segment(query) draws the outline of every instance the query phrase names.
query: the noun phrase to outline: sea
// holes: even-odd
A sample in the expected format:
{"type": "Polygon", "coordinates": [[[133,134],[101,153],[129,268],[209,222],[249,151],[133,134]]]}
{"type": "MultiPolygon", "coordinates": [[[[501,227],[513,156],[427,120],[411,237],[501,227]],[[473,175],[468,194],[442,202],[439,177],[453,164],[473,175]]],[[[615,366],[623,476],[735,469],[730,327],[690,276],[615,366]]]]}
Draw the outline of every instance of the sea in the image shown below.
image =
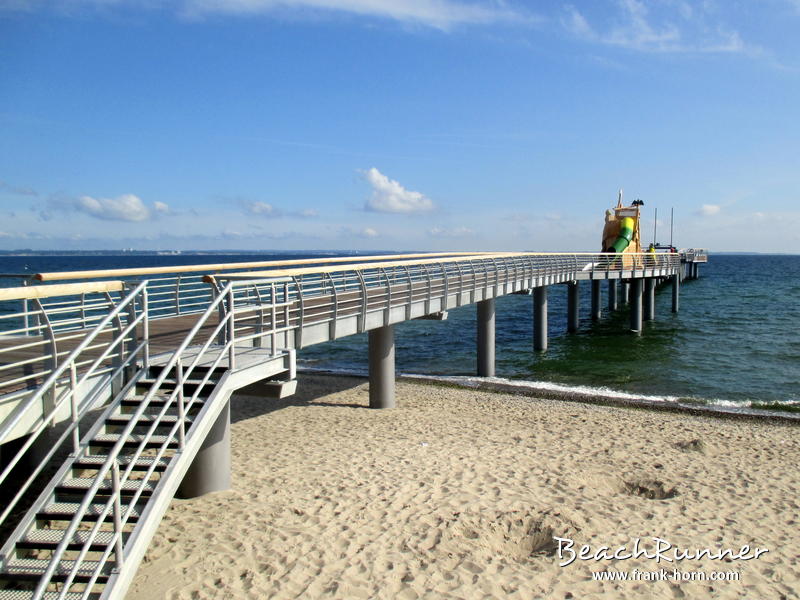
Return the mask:
{"type": "MultiPolygon", "coordinates": [[[[626,308],[609,313],[603,285],[603,315],[600,321],[592,322],[589,315],[589,285],[581,285],[581,321],[578,333],[566,333],[566,287],[558,284],[549,288],[549,346],[546,352],[534,352],[532,342],[532,297],[516,294],[496,299],[496,377],[523,386],[593,395],[741,411],[800,411],[800,255],[710,254],[708,264],[700,266],[700,278],[682,283],[679,313],[671,313],[671,288],[666,284],[656,291],[656,320],[646,323],[641,336],[630,332],[626,308]]],[[[446,321],[417,320],[396,325],[396,368],[399,373],[441,376],[454,381],[471,382],[476,370],[476,312],[474,304],[449,311],[446,321]]],[[[278,254],[208,254],[164,255],[124,254],[118,255],[0,256],[0,273],[11,273],[221,263],[305,258],[330,257],[332,253],[278,254]]],[[[298,355],[298,367],[307,369],[362,374],[367,372],[367,337],[363,334],[302,349],[298,355]]],[[[10,279],[2,279],[0,286],[12,284],[10,279]]]]}

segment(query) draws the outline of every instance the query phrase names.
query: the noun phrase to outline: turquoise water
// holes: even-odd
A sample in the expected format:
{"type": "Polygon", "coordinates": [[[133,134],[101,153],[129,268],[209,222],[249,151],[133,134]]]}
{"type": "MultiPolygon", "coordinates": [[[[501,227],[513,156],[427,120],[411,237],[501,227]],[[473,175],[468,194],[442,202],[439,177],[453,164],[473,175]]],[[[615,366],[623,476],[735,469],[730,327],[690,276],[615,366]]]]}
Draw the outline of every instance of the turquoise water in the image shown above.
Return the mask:
{"type": "MultiPolygon", "coordinates": [[[[577,334],[566,334],[566,286],[549,287],[549,350],[543,354],[532,352],[532,298],[527,296],[509,296],[497,299],[497,375],[504,378],[597,388],[599,393],[607,389],[673,401],[747,407],[752,402],[800,403],[800,256],[740,255],[712,255],[699,280],[683,282],[680,314],[671,314],[671,291],[668,285],[656,291],[656,321],[646,323],[641,337],[629,333],[625,308],[609,315],[606,309],[600,322],[590,322],[588,285],[581,286],[582,313],[581,328],[577,334]]],[[[467,376],[475,374],[475,306],[452,310],[447,321],[414,321],[396,326],[397,366],[399,372],[467,376]]],[[[0,272],[37,271],[244,261],[286,258],[278,255],[207,255],[193,256],[0,257],[0,272]]],[[[364,334],[304,349],[299,354],[300,364],[316,368],[351,371],[367,370],[367,342],[364,334]]],[[[603,307],[607,303],[603,286],[603,307]]]]}

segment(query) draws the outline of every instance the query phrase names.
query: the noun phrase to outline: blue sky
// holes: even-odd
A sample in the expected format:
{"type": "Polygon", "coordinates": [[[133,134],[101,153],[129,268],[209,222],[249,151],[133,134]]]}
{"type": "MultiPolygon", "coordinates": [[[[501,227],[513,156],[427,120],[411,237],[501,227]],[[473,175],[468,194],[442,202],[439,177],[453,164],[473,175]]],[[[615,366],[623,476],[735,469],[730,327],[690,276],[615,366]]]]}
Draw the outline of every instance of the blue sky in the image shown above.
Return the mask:
{"type": "Polygon", "coordinates": [[[618,189],[645,202],[645,239],[651,240],[655,207],[659,210],[660,241],[668,241],[669,210],[675,208],[675,244],[724,251],[800,252],[800,0],[628,0],[553,2],[430,0],[0,0],[0,249],[342,249],[599,250],[604,209],[614,205],[618,189]]]}

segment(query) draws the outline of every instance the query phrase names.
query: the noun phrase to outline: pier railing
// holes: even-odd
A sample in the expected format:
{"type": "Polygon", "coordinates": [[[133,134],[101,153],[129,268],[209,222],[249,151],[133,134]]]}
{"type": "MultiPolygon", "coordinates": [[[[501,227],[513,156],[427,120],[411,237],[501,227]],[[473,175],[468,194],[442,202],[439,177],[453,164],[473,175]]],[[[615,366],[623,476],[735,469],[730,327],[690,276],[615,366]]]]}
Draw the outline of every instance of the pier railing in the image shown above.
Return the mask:
{"type": "MultiPolygon", "coordinates": [[[[109,394],[124,389],[125,374],[137,366],[138,362],[147,360],[147,296],[146,283],[142,283],[121,300],[113,305],[91,330],[82,332],[79,342],[71,351],[59,353],[56,349],[52,350],[54,356],[68,355],[51,369],[37,373],[47,377],[28,397],[14,404],[12,412],[0,420],[0,446],[19,437],[21,432],[28,437],[13,456],[4,458],[4,467],[0,475],[0,487],[6,481],[21,459],[57,421],[66,421],[67,425],[61,430],[57,440],[48,442],[48,450],[32,469],[26,472],[24,481],[0,513],[0,527],[2,525],[52,458],[66,444],[70,445],[69,451],[78,452],[81,437],[80,422],[89,411],[107,401],[109,394]]],[[[3,403],[10,406],[10,397],[6,395],[3,403]]],[[[10,386],[7,380],[2,387],[10,386]]]]}
{"type": "Polygon", "coordinates": [[[304,339],[304,329],[312,326],[327,325],[326,340],[353,333],[353,328],[337,329],[344,318],[356,319],[355,331],[366,331],[374,323],[386,324],[473,302],[478,298],[495,297],[547,284],[578,280],[671,275],[681,266],[679,254],[629,254],[624,257],[598,253],[574,254],[547,254],[519,253],[433,259],[412,261],[390,261],[367,264],[281,269],[205,277],[210,284],[217,285],[230,281],[239,281],[248,304],[248,318],[240,321],[240,326],[248,328],[247,336],[256,345],[278,343],[259,332],[277,325],[294,333],[294,340],[282,342],[297,348],[320,341],[319,336],[304,339]],[[281,305],[280,311],[272,305],[281,305]]]}

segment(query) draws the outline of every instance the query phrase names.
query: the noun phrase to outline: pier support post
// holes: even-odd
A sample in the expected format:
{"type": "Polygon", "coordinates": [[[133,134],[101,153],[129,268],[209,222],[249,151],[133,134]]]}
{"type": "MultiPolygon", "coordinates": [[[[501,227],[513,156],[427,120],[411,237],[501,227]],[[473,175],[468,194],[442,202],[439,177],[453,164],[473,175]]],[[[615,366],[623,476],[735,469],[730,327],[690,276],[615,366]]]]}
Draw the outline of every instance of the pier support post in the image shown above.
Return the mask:
{"type": "Polygon", "coordinates": [[[600,280],[591,280],[591,319],[594,321],[598,321],[601,316],[601,307],[600,309],[601,295],[600,280]]]}
{"type": "Polygon", "coordinates": [[[635,278],[631,280],[630,287],[630,329],[635,332],[640,333],[642,329],[642,295],[643,287],[641,278],[635,278]]]}
{"type": "Polygon", "coordinates": [[[651,277],[644,280],[644,321],[650,321],[655,319],[655,297],[656,279],[651,277]]]}
{"type": "Polygon", "coordinates": [[[477,303],[477,375],[484,377],[493,377],[495,374],[495,299],[491,298],[477,303]]]}
{"type": "Polygon", "coordinates": [[[393,326],[388,325],[369,331],[369,402],[370,408],[395,408],[395,355],[394,332],[393,326]]]}
{"type": "Polygon", "coordinates": [[[547,328],[548,324],[547,313],[547,286],[534,288],[534,304],[533,308],[534,312],[534,350],[539,351],[546,351],[548,342],[547,328]]]}
{"type": "Polygon", "coordinates": [[[230,402],[228,401],[220,413],[185,475],[176,495],[180,498],[193,498],[212,492],[226,490],[231,487],[231,457],[230,434],[230,402]]]}
{"type": "Polygon", "coordinates": [[[629,303],[630,291],[630,283],[627,281],[620,281],[620,289],[621,302],[624,306],[629,303]]]}
{"type": "Polygon", "coordinates": [[[675,274],[671,276],[672,286],[672,313],[679,313],[679,306],[680,284],[680,274],[675,274]]]}
{"type": "Polygon", "coordinates": [[[567,329],[569,333],[574,333],[578,331],[579,327],[579,283],[576,281],[572,281],[567,284],[567,329]]]}
{"type": "Polygon", "coordinates": [[[608,279],[608,308],[610,312],[616,311],[618,306],[617,295],[617,281],[613,279],[608,279]]]}

